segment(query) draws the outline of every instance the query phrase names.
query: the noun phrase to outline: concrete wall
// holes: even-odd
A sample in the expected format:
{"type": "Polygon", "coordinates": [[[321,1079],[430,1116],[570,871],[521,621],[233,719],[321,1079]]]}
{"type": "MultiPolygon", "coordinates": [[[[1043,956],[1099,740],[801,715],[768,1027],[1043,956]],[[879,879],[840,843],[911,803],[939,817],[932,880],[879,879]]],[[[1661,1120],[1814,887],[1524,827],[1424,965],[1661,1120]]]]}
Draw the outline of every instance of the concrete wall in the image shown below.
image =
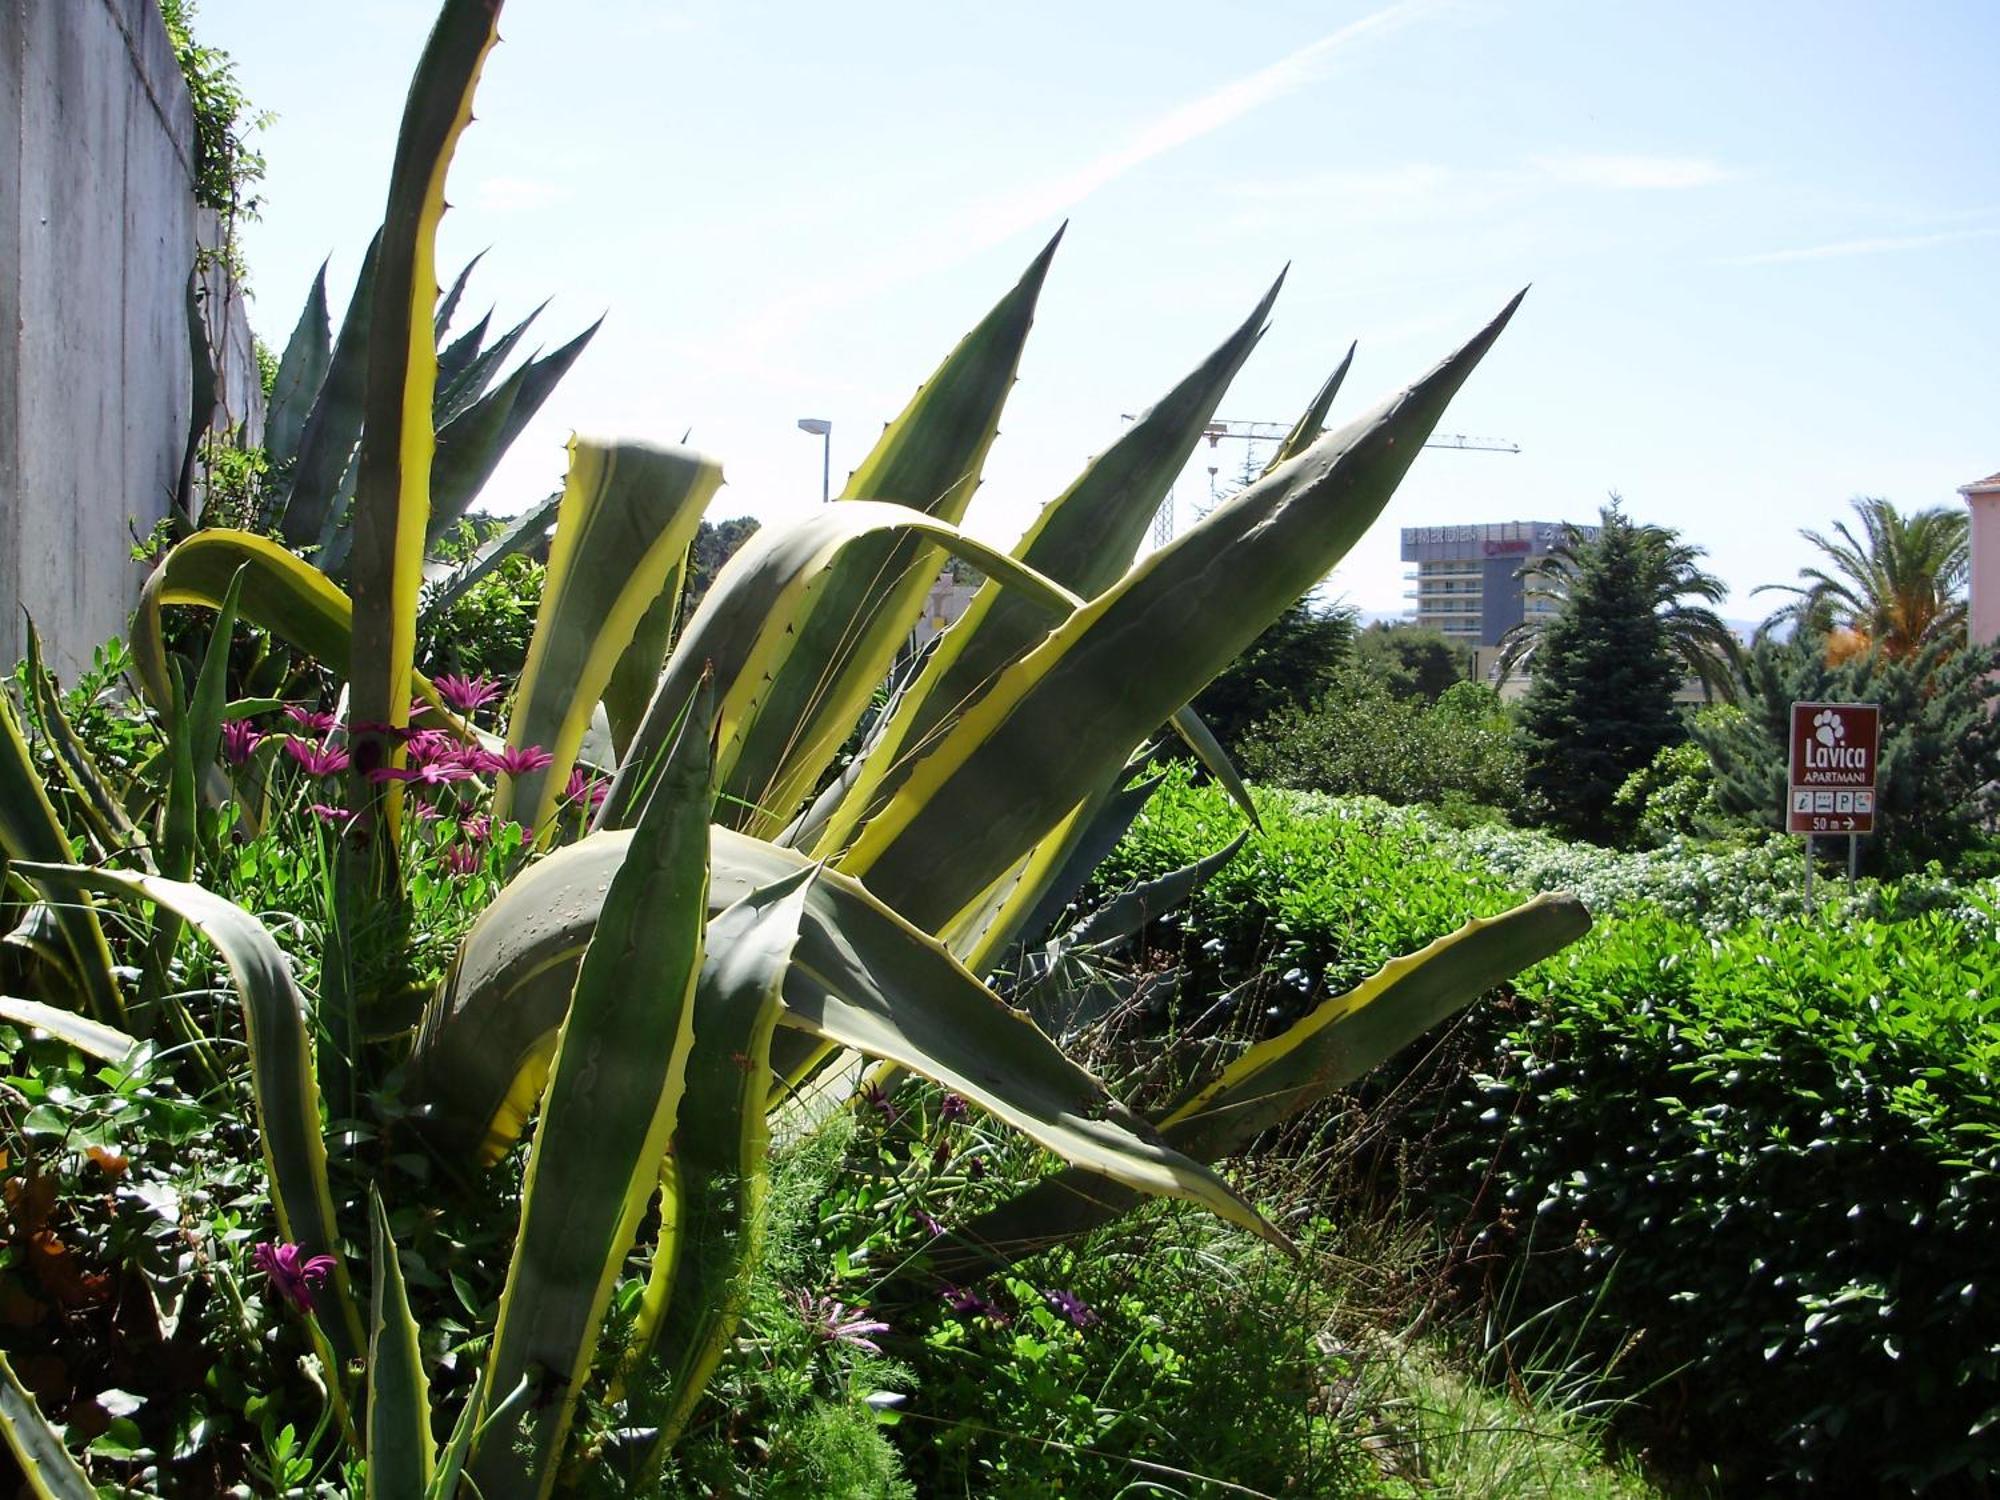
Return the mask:
{"type": "MultiPolygon", "coordinates": [[[[184,298],[201,225],[191,190],[194,114],[154,0],[0,0],[0,668],[23,654],[22,608],[31,611],[60,675],[71,676],[97,643],[123,631],[144,573],[129,552],[171,505],[188,425],[191,382],[184,298]]],[[[219,334],[241,302],[220,286],[208,299],[219,334]]],[[[236,355],[232,401],[247,405],[244,370],[254,391],[254,359],[236,355]]]]}

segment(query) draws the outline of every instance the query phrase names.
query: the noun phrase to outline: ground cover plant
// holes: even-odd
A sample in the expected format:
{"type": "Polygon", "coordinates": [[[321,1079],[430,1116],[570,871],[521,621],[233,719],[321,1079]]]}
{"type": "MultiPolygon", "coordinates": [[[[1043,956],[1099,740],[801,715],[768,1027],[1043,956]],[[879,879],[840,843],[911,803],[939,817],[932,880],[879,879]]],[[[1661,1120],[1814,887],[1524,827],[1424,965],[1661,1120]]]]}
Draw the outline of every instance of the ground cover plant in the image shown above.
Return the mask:
{"type": "MultiPolygon", "coordinates": [[[[1984,882],[1950,893],[1943,881],[1866,885],[1855,908],[1805,917],[1747,865],[1702,874],[1707,855],[1686,855],[1684,875],[1662,880],[1659,857],[1579,848],[1563,870],[1609,897],[1590,936],[1514,979],[1507,1003],[1471,1013],[1427,1068],[1373,1081],[1360,1097],[1400,1189],[1437,1212],[1439,1228],[1475,1283],[1504,1287],[1519,1317],[1541,1313],[1646,1393],[1625,1416],[1625,1430],[1661,1458],[1749,1494],[1792,1485],[1975,1494],[1993,1478],[1992,1426],[2000,1417],[2000,1318],[1992,1307],[1990,1240],[2000,1225],[2000,1113],[1992,1083],[2000,1048],[1999,973],[1984,882]],[[1718,891],[1740,882],[1753,902],[1706,926],[1667,908],[1713,878],[1718,891]]],[[[1556,848],[1548,835],[1446,828],[1416,809],[1259,791],[1266,831],[1146,939],[1207,964],[1264,1026],[1342,986],[1380,956],[1515,900],[1505,847],[1556,848]]],[[[1147,879],[1201,846],[1227,804],[1216,791],[1172,782],[1102,869],[1109,882],[1147,879]]]]}
{"type": "MultiPolygon", "coordinates": [[[[388,1495],[546,1495],[560,1484],[655,1485],[704,1414],[703,1393],[733,1356],[764,1249],[771,1137],[858,1100],[896,1110],[904,1074],[919,1074],[1068,1165],[914,1246],[886,1303],[1001,1282],[1031,1250],[1067,1246],[1154,1195],[1188,1200],[1289,1254],[1292,1239],[1215,1165],[1587,927],[1575,901],[1543,896],[1441,935],[1144,1113],[1121,1101],[997,993],[1023,977],[1006,966],[1132,815],[1141,749],[1167,724],[1248,801],[1189,700],[1365,532],[1514,305],[1417,385],[1339,431],[1322,435],[1329,384],[1262,480],[1135,566],[1145,527],[1264,328],[1276,286],[1216,351],[1082,472],[1010,555],[957,529],[1010,390],[1054,240],[888,426],[837,504],[744,543],[673,638],[690,545],[722,473],[704,454],[628,441],[572,440],[555,528],[519,680],[416,671],[442,441],[434,240],[447,168],[498,20],[498,0],[446,0],[413,81],[370,275],[357,445],[342,474],[346,583],[266,535],[210,527],[159,556],[131,632],[142,712],[64,698],[31,659],[20,710],[0,697],[0,848],[6,856],[6,1019],[32,1062],[61,1046],[92,1061],[16,1075],[11,1224],[36,1287],[0,1367],[0,1428],[38,1491],[69,1498],[105,1482],[206,1495],[238,1484],[388,1495]],[[945,554],[989,582],[855,740],[945,554]],[[197,1179],[161,1188],[153,1122],[189,1107],[224,1117],[188,1155],[197,1179]],[[132,1327],[183,1357],[117,1373],[145,1390],[109,1383],[132,1327]],[[99,1321],[82,1359],[39,1357],[85,1316],[99,1321]],[[176,607],[206,616],[208,637],[168,629],[176,607]]],[[[882,1322],[826,1288],[804,1289],[799,1321],[854,1347],[882,1322]]],[[[822,1413],[830,1446],[872,1463],[848,1419],[822,1413]]],[[[1144,918],[1154,891],[1108,907],[1100,932],[1144,918]]]]}

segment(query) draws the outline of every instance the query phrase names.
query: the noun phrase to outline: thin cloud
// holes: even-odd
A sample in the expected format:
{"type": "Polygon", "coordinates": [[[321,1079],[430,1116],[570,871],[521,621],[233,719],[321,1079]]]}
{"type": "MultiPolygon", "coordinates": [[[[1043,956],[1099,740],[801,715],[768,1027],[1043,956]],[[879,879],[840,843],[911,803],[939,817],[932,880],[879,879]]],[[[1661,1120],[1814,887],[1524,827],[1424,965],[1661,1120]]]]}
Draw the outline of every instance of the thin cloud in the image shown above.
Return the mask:
{"type": "Polygon", "coordinates": [[[745,331],[745,338],[762,341],[784,336],[802,318],[836,304],[850,302],[899,285],[911,278],[958,262],[1034,228],[1052,229],[1054,221],[1105,186],[1163,155],[1224,128],[1321,77],[1337,53],[1362,39],[1399,30],[1438,10],[1445,0],[1399,0],[1293,51],[1262,69],[1216,88],[1145,123],[1124,142],[1072,170],[1009,192],[977,200],[941,230],[912,241],[905,252],[880,259],[861,274],[785,297],[763,310],[745,331]]]}
{"type": "Polygon", "coordinates": [[[975,205],[959,229],[978,235],[981,249],[1053,218],[1134,169],[1166,153],[1208,135],[1293,92],[1320,77],[1334,53],[1366,36],[1397,30],[1436,8],[1434,0],[1401,0],[1314,41],[1258,71],[1224,85],[1147,123],[1126,142],[1072,171],[1007,196],[975,205]]]}
{"type": "Polygon", "coordinates": [[[1741,265],[1783,264],[1927,249],[1942,245],[2000,237],[2000,227],[1981,228],[1916,235],[1874,237],[1725,258],[1722,264],[1741,265]]]}
{"type": "Polygon", "coordinates": [[[1293,178],[1253,181],[1231,189],[1237,197],[1271,200],[1328,198],[1360,212],[1395,213],[1446,209],[1458,215],[1552,188],[1576,188],[1597,191],[1674,191],[1708,186],[1731,179],[1733,171],[1704,158],[1633,155],[1540,155],[1519,166],[1482,168],[1454,167],[1428,161],[1381,167],[1328,169],[1293,178]]]}
{"type": "Polygon", "coordinates": [[[1734,174],[1715,162],[1701,158],[1611,154],[1568,154],[1536,158],[1532,165],[1542,175],[1560,183],[1611,190],[1681,190],[1712,185],[1729,179],[1734,174]]]}

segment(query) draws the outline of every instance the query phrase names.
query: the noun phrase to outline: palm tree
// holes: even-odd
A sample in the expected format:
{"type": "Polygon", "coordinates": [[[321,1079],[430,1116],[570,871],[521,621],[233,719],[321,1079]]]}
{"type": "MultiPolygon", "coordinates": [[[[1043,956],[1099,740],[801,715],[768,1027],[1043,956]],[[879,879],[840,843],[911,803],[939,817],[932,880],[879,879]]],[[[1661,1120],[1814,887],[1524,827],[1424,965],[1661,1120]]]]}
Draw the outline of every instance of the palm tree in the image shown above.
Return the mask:
{"type": "Polygon", "coordinates": [[[1938,506],[1903,516],[1887,499],[1860,496],[1852,502],[1862,529],[1858,538],[1845,521],[1834,523],[1835,539],[1807,529],[1800,534],[1823,554],[1827,565],[1800,569],[1801,585],[1765,585],[1755,592],[1780,591],[1797,596],[1765,622],[1764,631],[1786,623],[1826,634],[1828,660],[1837,661],[1878,649],[1893,660],[1907,660],[1937,640],[1963,640],[1968,616],[1966,590],[1970,572],[1969,514],[1957,506],[1938,506]]]}
{"type": "MultiPolygon", "coordinates": [[[[1620,497],[1614,493],[1601,511],[1598,535],[1566,523],[1563,541],[1521,568],[1527,601],[1549,603],[1559,610],[1572,594],[1589,553],[1611,528],[1622,528],[1636,536],[1645,554],[1644,582],[1670,650],[1688,676],[1701,680],[1706,697],[1735,700],[1741,651],[1734,632],[1711,607],[1727,598],[1727,587],[1720,578],[1698,567],[1706,549],[1683,541],[1677,530],[1648,523],[1634,523],[1622,513],[1620,497]]],[[[1532,613],[1501,636],[1499,666],[1502,681],[1518,667],[1532,668],[1532,658],[1554,613],[1532,613]]]]}

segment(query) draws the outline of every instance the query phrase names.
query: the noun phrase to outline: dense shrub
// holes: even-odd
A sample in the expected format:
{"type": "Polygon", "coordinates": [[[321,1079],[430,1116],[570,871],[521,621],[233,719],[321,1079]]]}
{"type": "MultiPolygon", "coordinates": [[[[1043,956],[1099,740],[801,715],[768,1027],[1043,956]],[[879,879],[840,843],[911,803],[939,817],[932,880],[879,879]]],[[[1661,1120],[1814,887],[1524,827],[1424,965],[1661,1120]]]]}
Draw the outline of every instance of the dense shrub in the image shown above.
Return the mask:
{"type": "MultiPolygon", "coordinates": [[[[1799,1482],[1865,1492],[1984,1484],[2000,1409],[2000,1288],[1990,1272],[2000,1226],[1999,959],[1979,891],[1964,894],[1965,908],[1891,921],[1829,915],[1810,920],[1744,902],[1782,887],[1754,864],[1783,854],[1779,845],[1730,855],[1582,853],[1574,867],[1608,895],[1591,936],[1519,979],[1509,1004],[1478,1008],[1460,1032],[1460,1066],[1397,1125],[1415,1143],[1408,1187],[1441,1210],[1441,1223],[1514,1289],[1516,1318],[1539,1310],[1636,1380],[1664,1382],[1645,1403],[1656,1438],[1724,1471],[1746,1493],[1799,1482]],[[1659,909],[1676,882],[1707,928],[1659,909]]],[[[1562,846],[1547,836],[1441,829],[1420,812],[1268,792],[1260,798],[1267,830],[1185,911],[1186,931],[1156,933],[1243,973],[1260,963],[1305,990],[1350,980],[1384,957],[1508,903],[1512,886],[1546,882],[1562,846]],[[1534,882],[1494,872],[1495,856],[1531,847],[1549,856],[1534,882]]],[[[1179,865],[1216,843],[1225,815],[1217,794],[1175,783],[1158,797],[1113,861],[1124,879],[1179,865]]],[[[1893,885],[1868,888],[1886,911],[1906,895],[1893,885]]]]}
{"type": "Polygon", "coordinates": [[[1295,602],[1226,669],[1203,689],[1192,704],[1223,745],[1235,749],[1251,726],[1277,712],[1306,705],[1331,685],[1350,653],[1355,633],[1355,613],[1348,607],[1318,608],[1310,598],[1295,602]]]}
{"type": "Polygon", "coordinates": [[[1484,685],[1464,681],[1450,686],[1433,704],[1417,696],[1399,696],[1386,680],[1363,668],[1342,671],[1329,690],[1308,704],[1279,711],[1249,733],[1239,750],[1246,773],[1270,785],[1349,796],[1374,796],[1395,804],[1437,803],[1462,813],[1467,807],[1512,808],[1521,798],[1522,762],[1512,723],[1496,694],[1484,685]]]}

